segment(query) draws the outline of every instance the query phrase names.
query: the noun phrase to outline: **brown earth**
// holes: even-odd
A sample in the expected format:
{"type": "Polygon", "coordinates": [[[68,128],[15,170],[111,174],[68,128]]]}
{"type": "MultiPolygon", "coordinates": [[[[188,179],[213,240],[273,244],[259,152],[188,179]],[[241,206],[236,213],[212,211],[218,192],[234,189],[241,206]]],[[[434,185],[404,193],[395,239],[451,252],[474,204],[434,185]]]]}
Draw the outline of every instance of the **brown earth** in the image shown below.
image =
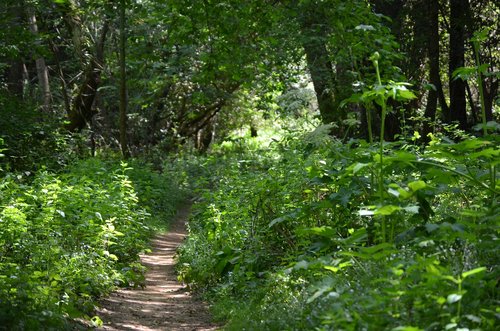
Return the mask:
{"type": "Polygon", "coordinates": [[[117,291],[103,301],[97,314],[103,321],[105,325],[98,330],[142,330],[146,331],[169,330],[175,331],[196,330],[202,331],[217,330],[218,326],[212,322],[206,306],[203,302],[193,297],[189,292],[186,287],[178,282],[174,268],[174,257],[176,250],[186,235],[186,222],[190,209],[188,204],[179,209],[178,213],[168,232],[157,236],[152,242],[153,248],[150,254],[141,256],[141,262],[147,269],[145,285],[145,289],[125,289],[117,291]]]}

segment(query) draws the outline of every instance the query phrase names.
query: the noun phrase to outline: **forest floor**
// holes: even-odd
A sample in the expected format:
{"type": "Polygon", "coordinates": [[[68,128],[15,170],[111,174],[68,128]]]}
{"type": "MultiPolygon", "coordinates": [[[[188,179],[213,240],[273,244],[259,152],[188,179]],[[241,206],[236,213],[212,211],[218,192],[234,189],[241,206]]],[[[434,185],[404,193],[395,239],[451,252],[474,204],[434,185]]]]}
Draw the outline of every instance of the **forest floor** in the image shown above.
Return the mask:
{"type": "Polygon", "coordinates": [[[190,205],[184,205],[179,209],[176,217],[171,224],[167,233],[156,236],[152,242],[153,247],[152,253],[141,256],[141,262],[147,269],[144,289],[121,289],[102,301],[101,307],[97,313],[103,321],[104,325],[99,330],[140,330],[148,331],[167,330],[178,331],[193,330],[202,331],[217,330],[218,326],[212,322],[206,305],[191,295],[186,287],[178,282],[174,268],[174,257],[176,250],[186,235],[186,223],[190,210],[190,205]]]}

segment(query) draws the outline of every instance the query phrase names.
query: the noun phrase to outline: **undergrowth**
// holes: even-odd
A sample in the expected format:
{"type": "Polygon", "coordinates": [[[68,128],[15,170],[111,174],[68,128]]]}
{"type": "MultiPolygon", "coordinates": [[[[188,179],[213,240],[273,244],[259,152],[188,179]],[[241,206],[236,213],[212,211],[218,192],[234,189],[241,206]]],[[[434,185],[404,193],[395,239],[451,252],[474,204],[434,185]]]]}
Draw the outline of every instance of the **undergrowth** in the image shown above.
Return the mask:
{"type": "MultiPolygon", "coordinates": [[[[133,161],[129,164],[95,158],[91,158],[84,161],[78,161],[56,173],[43,170],[19,173],[5,172],[0,180],[0,222],[2,230],[0,234],[0,330],[59,330],[72,327],[70,320],[77,317],[91,318],[98,298],[108,293],[117,286],[133,287],[142,286],[144,282],[143,268],[139,263],[138,254],[148,248],[148,240],[153,230],[165,226],[166,221],[175,213],[176,205],[184,198],[175,178],[155,173],[146,165],[133,161]]],[[[96,325],[101,321],[95,316],[92,320],[96,325]]]]}
{"type": "Polygon", "coordinates": [[[241,148],[245,143],[221,145],[205,158],[187,162],[186,168],[198,169],[199,181],[195,183],[199,197],[189,224],[190,235],[180,251],[178,266],[180,277],[193,288],[202,291],[212,303],[215,317],[226,323],[226,330],[494,330],[499,324],[498,278],[499,187],[497,174],[490,176],[499,161],[498,135],[468,139],[457,143],[443,136],[434,136],[427,146],[418,145],[415,139],[384,144],[384,164],[380,171],[380,147],[357,139],[344,143],[329,137],[329,127],[320,127],[312,132],[303,134],[291,133],[263,150],[254,145],[247,149],[241,148]]]}

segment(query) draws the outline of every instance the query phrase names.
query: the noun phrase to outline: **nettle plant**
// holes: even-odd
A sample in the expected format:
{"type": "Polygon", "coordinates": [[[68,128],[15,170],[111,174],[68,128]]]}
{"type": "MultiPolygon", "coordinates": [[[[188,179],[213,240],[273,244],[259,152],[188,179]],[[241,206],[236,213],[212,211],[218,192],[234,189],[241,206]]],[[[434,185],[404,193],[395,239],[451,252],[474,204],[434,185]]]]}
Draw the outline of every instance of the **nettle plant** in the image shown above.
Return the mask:
{"type": "MultiPolygon", "coordinates": [[[[392,110],[388,103],[390,99],[400,103],[406,102],[415,98],[414,93],[408,89],[409,83],[389,81],[383,83],[380,73],[379,63],[380,57],[380,53],[376,52],[370,57],[376,73],[376,82],[365,91],[354,95],[345,101],[358,103],[363,105],[366,112],[368,131],[369,147],[372,160],[369,162],[359,162],[354,164],[350,169],[354,175],[362,169],[367,167],[370,171],[370,194],[379,196],[377,205],[361,210],[360,215],[374,217],[379,221],[380,237],[380,242],[392,242],[394,238],[394,225],[390,223],[388,217],[396,211],[403,209],[409,212],[415,212],[414,206],[397,207],[386,203],[387,197],[386,183],[388,175],[387,170],[393,163],[398,161],[407,162],[409,154],[403,154],[391,155],[394,144],[387,145],[385,141],[385,126],[387,113],[392,110]],[[372,149],[374,140],[372,126],[372,112],[376,107],[380,107],[380,122],[379,143],[377,149],[372,149]],[[386,150],[386,146],[391,148],[386,150]]],[[[415,188],[417,184],[415,183],[411,185],[415,188]]]]}

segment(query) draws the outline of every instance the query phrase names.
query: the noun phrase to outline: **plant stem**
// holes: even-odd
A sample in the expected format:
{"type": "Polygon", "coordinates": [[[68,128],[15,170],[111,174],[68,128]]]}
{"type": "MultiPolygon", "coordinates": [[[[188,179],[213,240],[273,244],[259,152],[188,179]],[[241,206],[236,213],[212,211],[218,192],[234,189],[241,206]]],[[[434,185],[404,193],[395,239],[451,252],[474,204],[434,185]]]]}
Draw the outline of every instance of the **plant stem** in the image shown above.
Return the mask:
{"type": "Polygon", "coordinates": [[[371,106],[367,106],[366,109],[367,122],[368,126],[368,131],[369,143],[372,144],[373,142],[373,137],[371,121],[371,106]]]}
{"type": "MultiPolygon", "coordinates": [[[[379,191],[380,203],[383,204],[384,196],[384,174],[383,163],[384,141],[385,120],[386,110],[385,99],[382,104],[381,130],[380,135],[380,148],[379,152],[380,158],[380,163],[379,186],[379,191]]],[[[384,216],[382,216],[382,234],[383,242],[386,242],[386,221],[384,216]]],[[[378,66],[377,68],[377,74],[378,72],[378,66]]]]}
{"type": "MultiPolygon", "coordinates": [[[[483,131],[483,135],[486,137],[488,134],[486,113],[485,104],[484,91],[482,81],[482,76],[481,72],[479,68],[480,64],[479,51],[479,41],[475,40],[473,42],[473,47],[475,58],[477,70],[477,82],[479,91],[481,107],[482,117],[483,131]]],[[[490,166],[489,172],[490,176],[490,186],[492,191],[494,191],[496,186],[496,175],[495,166],[490,166]]],[[[493,201],[496,194],[494,192],[493,197],[493,201]]]]}
{"type": "MultiPolygon", "coordinates": [[[[380,203],[383,204],[384,196],[384,178],[383,163],[384,141],[385,124],[386,110],[386,98],[384,93],[381,99],[381,106],[382,108],[381,121],[379,155],[380,159],[379,180],[379,193],[380,203]]],[[[376,57],[373,61],[374,66],[376,71],[377,81],[378,86],[382,86],[381,78],[379,69],[378,60],[378,54],[377,52],[376,57]]],[[[382,216],[382,238],[383,242],[386,242],[386,220],[384,216],[382,216]]]]}
{"type": "MultiPolygon", "coordinates": [[[[458,302],[457,311],[457,322],[459,321],[461,314],[461,298],[458,302]]],[[[458,294],[461,295],[462,295],[462,283],[463,279],[459,276],[460,278],[460,282],[458,284],[458,294]]]]}

